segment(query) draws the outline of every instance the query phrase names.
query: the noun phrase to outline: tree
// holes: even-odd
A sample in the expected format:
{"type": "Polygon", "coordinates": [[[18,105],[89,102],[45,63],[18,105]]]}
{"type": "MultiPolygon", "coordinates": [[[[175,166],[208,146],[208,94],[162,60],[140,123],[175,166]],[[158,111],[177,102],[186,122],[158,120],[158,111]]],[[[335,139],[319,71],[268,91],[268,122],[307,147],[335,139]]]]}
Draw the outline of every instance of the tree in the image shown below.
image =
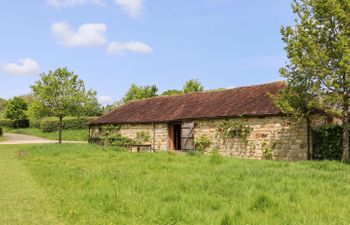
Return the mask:
{"type": "Polygon", "coordinates": [[[349,161],[349,115],[350,83],[350,0],[294,0],[293,9],[298,18],[294,27],[282,27],[281,32],[286,46],[285,48],[289,61],[285,67],[280,70],[281,75],[288,80],[289,86],[307,96],[311,93],[318,96],[307,100],[314,104],[320,104],[324,110],[338,116],[342,119],[343,127],[343,154],[342,161],[349,161]],[[305,85],[306,89],[300,88],[300,84],[305,85]]]}
{"type": "Polygon", "coordinates": [[[180,90],[172,89],[170,90],[164,91],[162,94],[162,96],[166,96],[177,95],[185,93],[184,92],[180,90]]]}
{"type": "Polygon", "coordinates": [[[135,84],[132,84],[128,91],[123,99],[124,102],[127,103],[133,100],[136,100],[149,98],[157,96],[158,89],[155,85],[149,86],[139,86],[135,84]]]}
{"type": "Polygon", "coordinates": [[[95,107],[99,107],[97,101],[96,92],[91,90],[86,90],[83,80],[79,79],[77,75],[73,72],[68,71],[67,68],[59,68],[54,71],[50,71],[46,74],[44,73],[40,75],[41,79],[37,81],[35,85],[31,86],[34,94],[41,108],[46,115],[57,117],[59,120],[59,143],[62,143],[62,122],[65,117],[70,116],[79,116],[89,114],[89,110],[94,110],[95,107]]]}
{"type": "Polygon", "coordinates": [[[290,85],[288,86],[279,93],[272,97],[275,101],[276,104],[284,113],[299,119],[305,119],[307,123],[308,153],[308,159],[312,159],[311,144],[311,115],[316,112],[320,110],[319,101],[316,101],[317,97],[317,94],[312,92],[310,87],[308,85],[307,81],[301,76],[299,80],[290,80],[290,85]]]}
{"type": "Polygon", "coordinates": [[[1,117],[5,108],[7,101],[4,99],[0,98],[0,117],[1,117]]]}
{"type": "Polygon", "coordinates": [[[187,93],[200,92],[204,91],[204,88],[200,81],[197,79],[192,79],[188,81],[187,81],[184,86],[183,89],[184,93],[187,93]]]}
{"type": "MultiPolygon", "coordinates": [[[[13,121],[14,123],[14,127],[20,127],[24,126],[26,127],[28,125],[22,125],[22,122],[26,120],[27,120],[27,115],[28,105],[26,101],[23,98],[19,97],[14,97],[7,102],[5,110],[5,118],[7,118],[13,121]]],[[[24,122],[27,124],[28,124],[28,122],[24,122]]]]}

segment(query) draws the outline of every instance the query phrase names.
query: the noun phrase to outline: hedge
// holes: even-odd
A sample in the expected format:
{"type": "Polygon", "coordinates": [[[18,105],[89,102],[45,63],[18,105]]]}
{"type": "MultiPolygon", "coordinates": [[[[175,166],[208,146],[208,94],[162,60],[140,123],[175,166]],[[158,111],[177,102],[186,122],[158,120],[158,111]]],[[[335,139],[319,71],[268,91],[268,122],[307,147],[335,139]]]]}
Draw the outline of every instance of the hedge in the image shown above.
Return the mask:
{"type": "Polygon", "coordinates": [[[0,119],[0,125],[1,127],[12,128],[28,128],[29,126],[29,120],[25,119],[26,120],[18,120],[14,121],[9,119],[0,119]]]}
{"type": "Polygon", "coordinates": [[[0,125],[1,127],[12,128],[13,124],[13,122],[9,119],[2,118],[1,120],[0,118],[0,125]]]}
{"type": "Polygon", "coordinates": [[[30,119],[30,128],[36,128],[41,129],[41,119],[30,119]]]}
{"type": "Polygon", "coordinates": [[[343,127],[339,125],[325,125],[327,126],[322,126],[316,130],[314,130],[312,135],[313,137],[313,148],[312,155],[313,159],[318,160],[341,160],[343,152],[342,146],[343,136],[342,138],[343,132],[343,127]]]}
{"type": "MultiPolygon", "coordinates": [[[[82,118],[66,117],[68,118],[64,118],[63,121],[62,128],[65,129],[87,129],[88,127],[89,122],[96,118],[92,117],[80,117],[82,118]]],[[[43,132],[50,132],[57,131],[59,127],[59,119],[57,118],[48,117],[50,118],[46,118],[42,119],[40,127],[43,132]]]]}

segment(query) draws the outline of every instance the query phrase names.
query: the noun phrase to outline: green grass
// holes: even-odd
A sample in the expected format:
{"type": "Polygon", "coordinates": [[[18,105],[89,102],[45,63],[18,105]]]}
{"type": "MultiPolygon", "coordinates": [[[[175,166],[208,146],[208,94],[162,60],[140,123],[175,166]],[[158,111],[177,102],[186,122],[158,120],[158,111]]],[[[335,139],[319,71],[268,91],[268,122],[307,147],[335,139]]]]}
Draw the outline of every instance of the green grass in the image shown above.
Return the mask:
{"type": "MultiPolygon", "coordinates": [[[[8,177],[1,177],[0,180],[15,178],[12,185],[0,182],[3,187],[1,193],[6,193],[5,202],[0,200],[0,209],[5,208],[5,218],[12,218],[13,214],[25,215],[30,218],[48,214],[54,219],[69,224],[196,224],[202,225],[261,224],[350,224],[350,184],[350,166],[335,162],[303,162],[293,163],[225,158],[215,155],[211,156],[164,153],[148,153],[132,154],[90,145],[57,145],[18,146],[10,149],[0,146],[0,152],[6,155],[1,157],[7,164],[0,170],[8,171],[8,177]],[[14,190],[24,196],[33,191],[35,207],[40,209],[28,211],[19,207],[11,211],[13,202],[7,193],[13,194],[14,190]],[[19,169],[19,174],[25,173],[26,177],[16,177],[19,169]],[[44,201],[44,206],[37,205],[37,201],[44,201]],[[11,156],[16,163],[5,160],[11,156]]],[[[36,221],[32,223],[28,222],[15,224],[44,224],[36,221]]]]}
{"type": "Polygon", "coordinates": [[[9,225],[26,224],[30,225],[39,224],[63,224],[58,220],[49,200],[49,197],[43,188],[35,180],[28,169],[20,162],[20,155],[18,154],[19,146],[0,146],[0,224],[9,225]]]}
{"type": "MultiPolygon", "coordinates": [[[[6,128],[6,130],[5,131],[9,133],[24,134],[36,136],[52,140],[58,140],[58,131],[47,133],[43,132],[39,129],[35,128],[15,129],[12,129],[6,128]]],[[[65,141],[87,141],[88,137],[88,129],[83,129],[79,130],[63,130],[62,135],[62,139],[65,141]]]]}
{"type": "Polygon", "coordinates": [[[0,142],[5,141],[6,141],[6,138],[4,136],[0,136],[0,142]]]}

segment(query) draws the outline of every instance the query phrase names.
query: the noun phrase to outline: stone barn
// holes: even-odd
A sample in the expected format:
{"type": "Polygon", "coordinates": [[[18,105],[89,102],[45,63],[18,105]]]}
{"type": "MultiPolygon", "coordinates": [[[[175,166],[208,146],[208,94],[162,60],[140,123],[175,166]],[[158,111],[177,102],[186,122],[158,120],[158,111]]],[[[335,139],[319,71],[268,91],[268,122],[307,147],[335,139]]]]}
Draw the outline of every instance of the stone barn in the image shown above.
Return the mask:
{"type": "MultiPolygon", "coordinates": [[[[142,100],[135,101],[119,107],[95,120],[90,125],[90,130],[89,134],[91,139],[97,139],[102,137],[106,126],[111,125],[118,125],[118,132],[123,136],[133,139],[137,138],[140,132],[146,133],[150,136],[149,145],[155,150],[174,150],[178,151],[185,150],[192,150],[196,148],[195,143],[199,140],[207,140],[205,152],[216,150],[222,154],[228,156],[251,158],[259,159],[266,158],[282,160],[307,160],[310,143],[306,121],[298,120],[283,114],[276,106],[271,97],[287,86],[284,81],[271,83],[237,88],[220,91],[186,94],[171,96],[163,96],[142,100]]],[[[317,117],[319,123],[326,122],[321,117],[317,117]]]]}

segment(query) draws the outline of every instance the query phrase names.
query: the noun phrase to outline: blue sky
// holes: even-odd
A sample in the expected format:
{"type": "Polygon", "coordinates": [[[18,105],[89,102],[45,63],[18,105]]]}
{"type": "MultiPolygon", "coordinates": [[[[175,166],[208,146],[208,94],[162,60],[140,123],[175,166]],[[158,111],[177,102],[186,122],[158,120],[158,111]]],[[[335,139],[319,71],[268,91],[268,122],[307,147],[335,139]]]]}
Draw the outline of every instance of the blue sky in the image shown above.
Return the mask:
{"type": "Polygon", "coordinates": [[[292,13],[290,0],[172,0],[33,0],[29,1],[13,0],[1,3],[0,12],[0,26],[2,30],[0,37],[0,97],[7,98],[31,92],[29,86],[39,78],[39,73],[65,66],[74,71],[85,81],[87,87],[96,90],[105,102],[120,99],[132,83],[143,85],[156,84],[161,92],[168,89],[181,89],[185,81],[194,78],[199,79],[207,89],[223,87],[234,87],[280,80],[278,69],[284,64],[285,58],[280,32],[281,25],[292,25],[294,17],[292,13]]]}

